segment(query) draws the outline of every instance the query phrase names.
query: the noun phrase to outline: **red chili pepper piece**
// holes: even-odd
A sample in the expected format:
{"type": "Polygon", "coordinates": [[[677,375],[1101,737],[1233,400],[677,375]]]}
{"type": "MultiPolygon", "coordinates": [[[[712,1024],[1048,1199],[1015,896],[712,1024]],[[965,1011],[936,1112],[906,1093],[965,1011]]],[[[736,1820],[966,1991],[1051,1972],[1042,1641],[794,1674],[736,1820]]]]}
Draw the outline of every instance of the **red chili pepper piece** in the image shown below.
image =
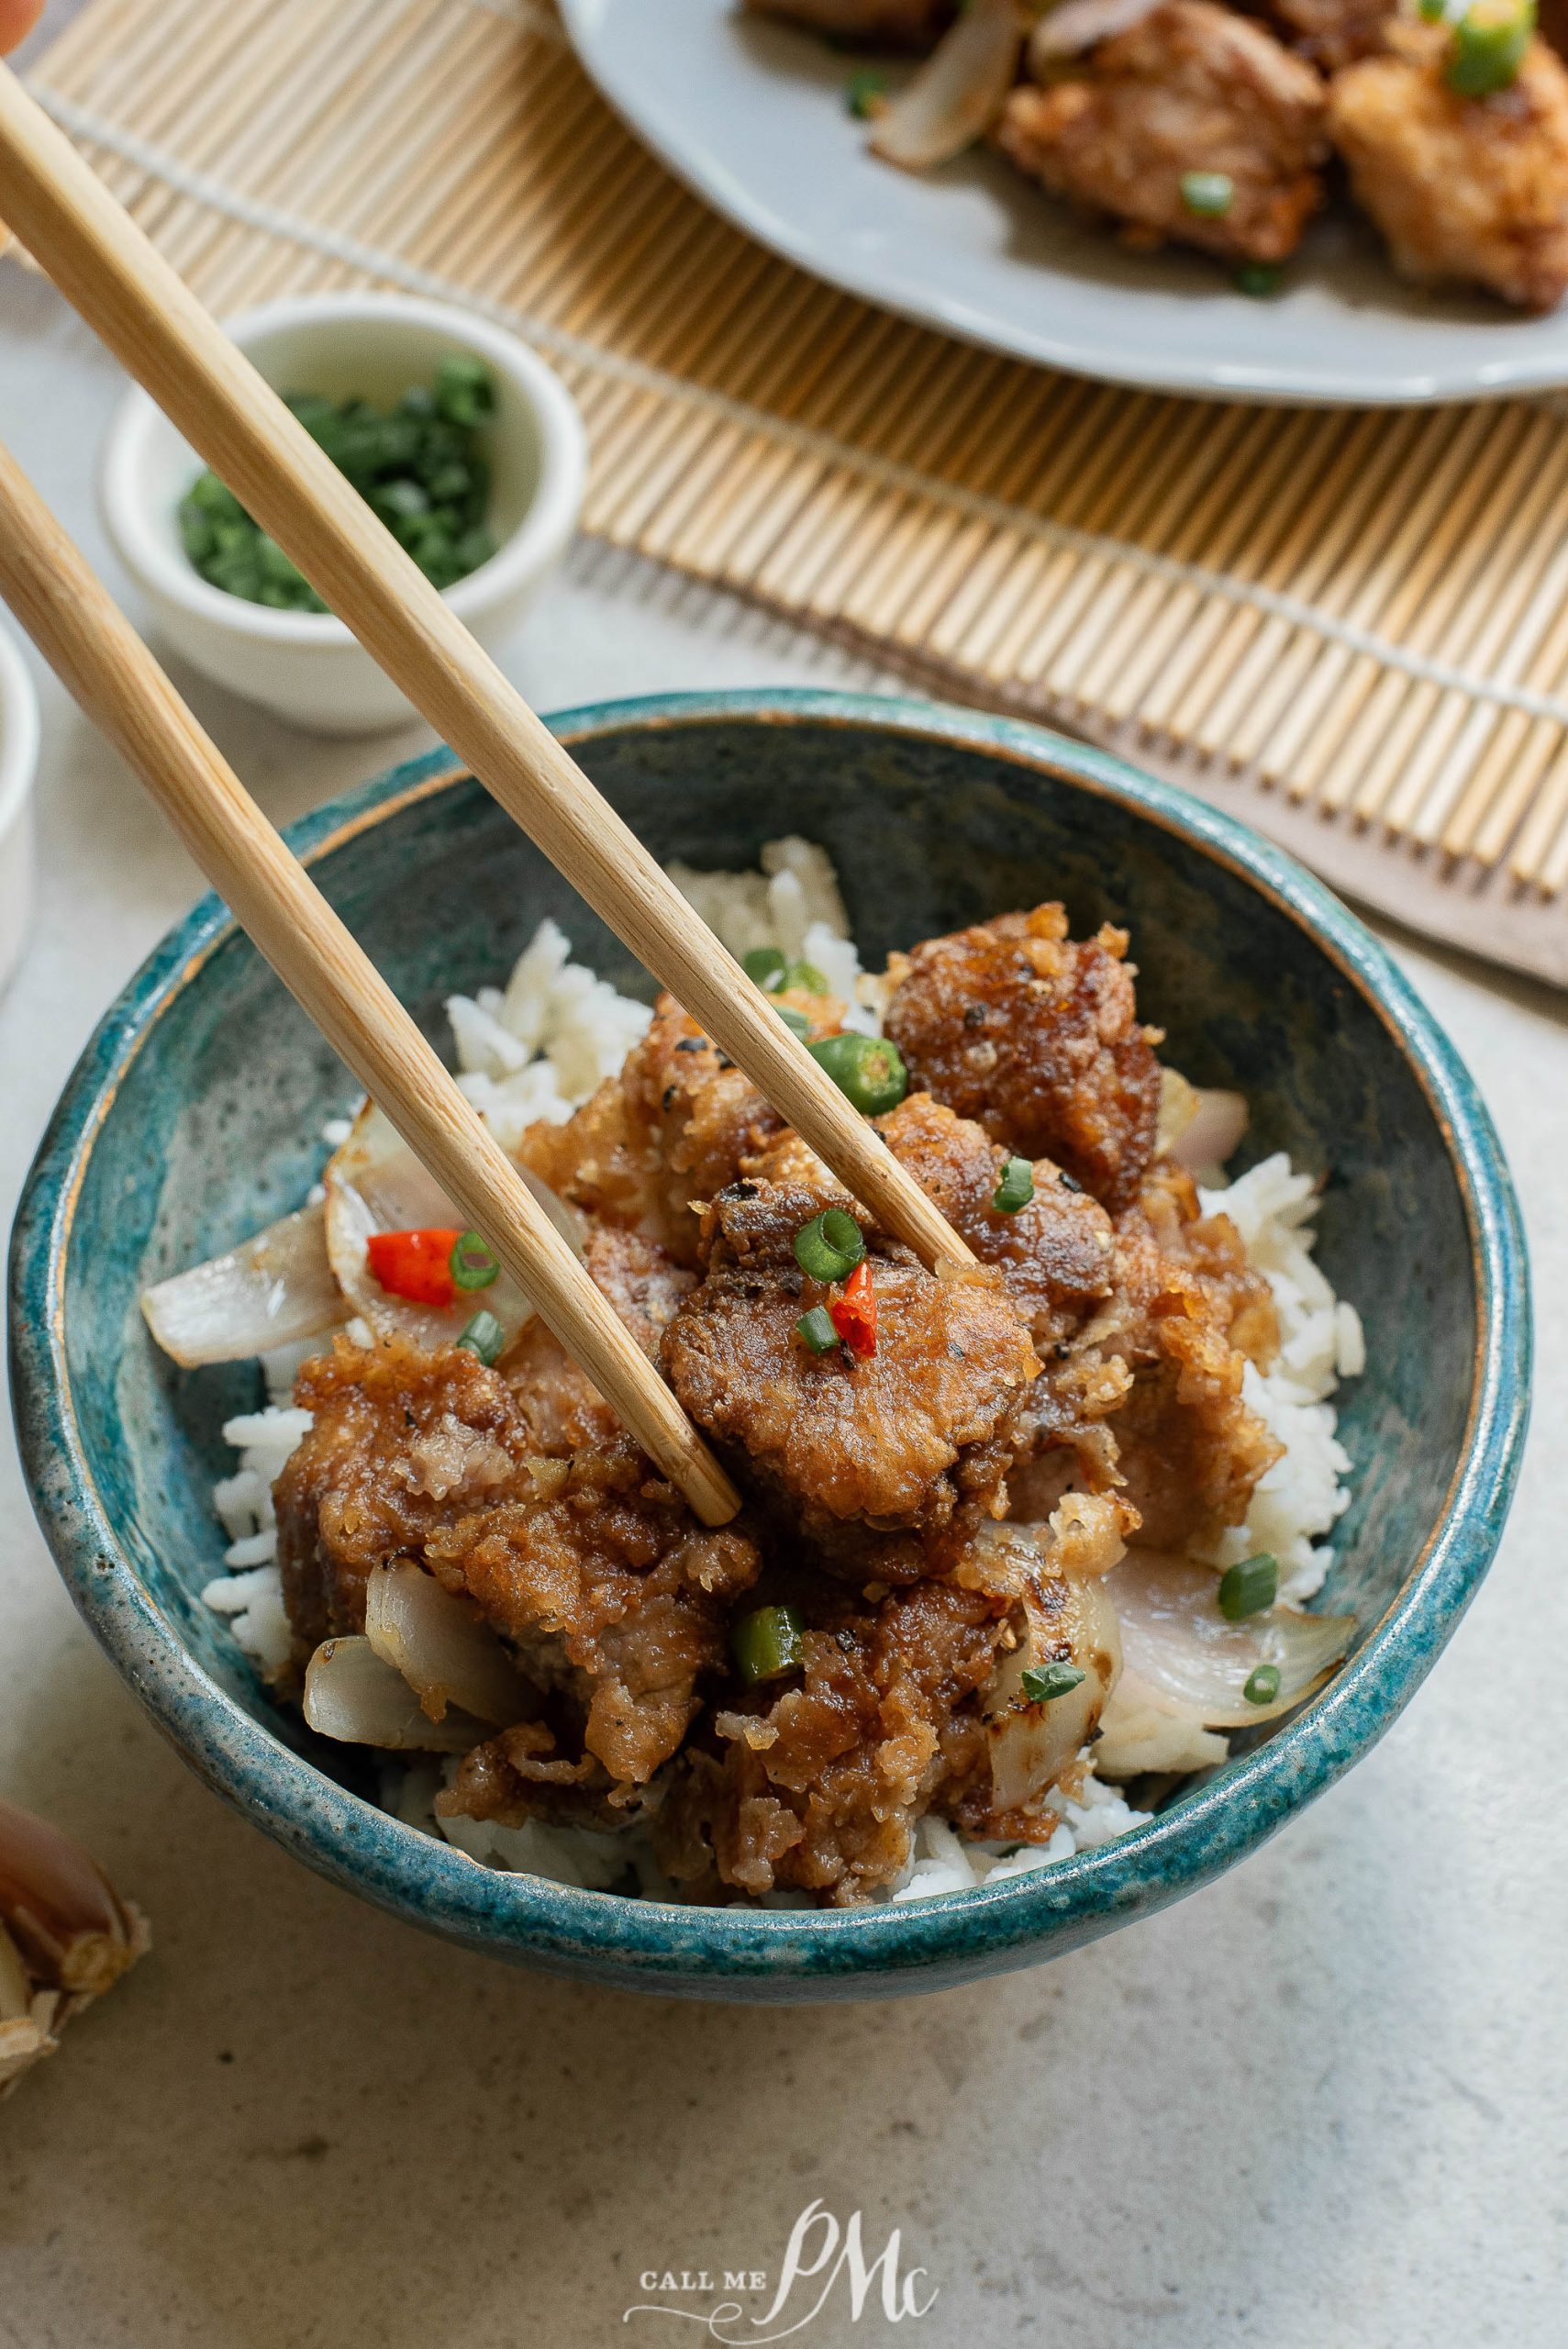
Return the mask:
{"type": "Polygon", "coordinates": [[[450,1259],[462,1234],[455,1229],[429,1229],[373,1234],[366,1242],[369,1269],[384,1292],[417,1304],[439,1308],[450,1307],[457,1294],[450,1259]]]}
{"type": "Polygon", "coordinates": [[[829,1317],[839,1338],[857,1360],[869,1360],[876,1352],[876,1306],[872,1284],[869,1260],[862,1260],[847,1281],[842,1296],[828,1307],[829,1317]]]}

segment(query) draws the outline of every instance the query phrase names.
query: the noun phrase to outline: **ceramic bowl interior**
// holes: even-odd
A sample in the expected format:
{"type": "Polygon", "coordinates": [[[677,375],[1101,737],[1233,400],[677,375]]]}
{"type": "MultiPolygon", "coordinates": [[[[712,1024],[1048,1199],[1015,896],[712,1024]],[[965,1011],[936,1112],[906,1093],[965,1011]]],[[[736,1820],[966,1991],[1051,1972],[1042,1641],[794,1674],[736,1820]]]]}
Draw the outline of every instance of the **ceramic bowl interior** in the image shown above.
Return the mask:
{"type": "MultiPolygon", "coordinates": [[[[1225,819],[1085,749],[1006,722],[840,697],[736,696],[613,707],[561,722],[594,779],[661,858],[740,868],[786,828],[822,842],[837,862],[865,959],[1001,909],[1062,896],[1079,932],[1108,918],[1132,927],[1143,1011],[1168,1030],[1167,1056],[1198,1083],[1240,1085],[1253,1107],[1246,1159],[1283,1148],[1323,1178],[1320,1260],[1365,1319],[1371,1364],[1342,1393],[1340,1430],[1357,1471],[1325,1605],[1353,1609],[1362,1625],[1349,1666],[1292,1724],[1182,1795],[1131,1837],[1003,1887],[845,1915],[684,1909],[495,1875],[375,1811],[357,1760],[273,1708],[200,1595],[222,1552],[208,1488],[231,1465],[220,1423],[260,1399],[251,1367],[181,1374],[150,1344],[136,1302],[142,1285],[214,1252],[298,1203],[323,1165],[322,1122],[346,1110],[355,1088],[302,1015],[210,899],[155,954],[90,1045],[39,1159],[17,1230],[14,1300],[18,1406],[34,1498],[79,1604],[162,1724],[207,1779],[313,1865],[405,1915],[487,1950],[612,1981],[709,1996],[794,1998],[935,1987],[1079,1943],[1209,1877],[1268,1834],[1380,1734],[1429,1665],[1491,1556],[1510,1492],[1529,1382],[1524,1259],[1510,1190],[1486,1119],[1451,1051],[1367,932],[1297,867],[1225,819]]],[[[648,995],[648,978],[478,787],[439,754],[311,818],[297,834],[322,885],[432,1037],[445,1042],[442,996],[496,978],[547,913],[616,985],[648,995]]]]}

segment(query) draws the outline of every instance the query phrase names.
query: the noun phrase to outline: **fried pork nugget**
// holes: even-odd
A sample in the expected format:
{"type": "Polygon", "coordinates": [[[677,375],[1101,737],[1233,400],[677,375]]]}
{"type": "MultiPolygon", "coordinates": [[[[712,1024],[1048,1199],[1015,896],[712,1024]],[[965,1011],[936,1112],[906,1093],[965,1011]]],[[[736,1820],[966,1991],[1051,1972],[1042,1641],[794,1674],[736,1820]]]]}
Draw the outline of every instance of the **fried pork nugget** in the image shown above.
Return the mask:
{"type": "Polygon", "coordinates": [[[908,1064],[911,1085],[985,1130],[995,1141],[1032,1160],[1049,1159],[1113,1211],[1134,1197],[1154,1150],[1162,1079],[1150,1038],[1138,1022],[1126,933],[1106,926],[1094,941],[1071,941],[1063,907],[1051,903],[923,943],[888,966],[895,984],[886,1009],[885,1028],[908,1064]]]}
{"type": "Polygon", "coordinates": [[[1101,43],[1049,86],[1020,85],[1006,103],[997,135],[1004,151],[1049,189],[1122,222],[1129,241],[1151,246],[1170,239],[1239,260],[1277,262],[1293,252],[1324,194],[1318,168],[1328,155],[1322,80],[1258,23],[1204,0],[1167,0],[1129,29],[1101,43]],[[1231,193],[1223,208],[1195,210],[1183,186],[1195,173],[1229,179],[1231,193]]]}
{"type": "Polygon", "coordinates": [[[1387,28],[1388,53],[1356,63],[1337,76],[1329,93],[1329,130],[1349,168],[1354,194],[1386,238],[1393,261],[1403,274],[1421,282],[1472,284],[1530,311],[1551,309],[1568,288],[1568,71],[1541,39],[1533,40],[1511,85],[1486,97],[1457,95],[1443,79],[1451,36],[1444,27],[1396,21],[1387,28]]]}

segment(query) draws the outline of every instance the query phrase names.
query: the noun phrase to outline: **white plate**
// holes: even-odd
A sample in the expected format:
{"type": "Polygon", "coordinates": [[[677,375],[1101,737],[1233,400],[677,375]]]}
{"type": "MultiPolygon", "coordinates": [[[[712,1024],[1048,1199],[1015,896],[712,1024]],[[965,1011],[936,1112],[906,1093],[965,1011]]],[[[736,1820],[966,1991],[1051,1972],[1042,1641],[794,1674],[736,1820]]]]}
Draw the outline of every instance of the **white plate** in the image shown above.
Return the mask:
{"type": "Polygon", "coordinates": [[[679,176],[750,234],[817,275],[884,306],[992,349],[1100,378],[1177,392],[1262,401],[1400,405],[1568,384],[1568,311],[1530,318],[1477,298],[1421,294],[1396,280],[1369,228],[1347,215],[1316,224],[1280,297],[1257,302],[1234,293],[1213,264],[1174,250],[1141,257],[1076,220],[1001,159],[978,151],[924,179],[874,161],[842,97],[856,60],[806,33],[740,14],[734,0],[561,0],[567,30],[584,66],[612,106],[679,176]]]}

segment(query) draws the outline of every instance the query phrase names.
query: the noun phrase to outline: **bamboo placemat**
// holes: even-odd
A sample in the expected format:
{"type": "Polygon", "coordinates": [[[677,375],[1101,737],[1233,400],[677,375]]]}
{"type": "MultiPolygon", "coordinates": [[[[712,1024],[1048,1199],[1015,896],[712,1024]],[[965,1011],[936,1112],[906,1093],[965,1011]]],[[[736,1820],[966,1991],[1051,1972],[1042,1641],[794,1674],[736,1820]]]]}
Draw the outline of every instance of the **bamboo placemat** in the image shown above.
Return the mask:
{"type": "Polygon", "coordinates": [[[295,291],[377,283],[458,299],[515,328],[555,363],[583,406],[594,448],[587,529],[833,635],[948,696],[1052,718],[1158,768],[1286,842],[1346,891],[1438,936],[1568,985],[1568,431],[1551,402],[1372,413],[1228,407],[1100,386],[981,352],[886,316],[794,271],[708,212],[619,128],[579,71],[545,0],[95,0],[35,67],[31,85],[205,299],[220,313],[295,291]]]}

